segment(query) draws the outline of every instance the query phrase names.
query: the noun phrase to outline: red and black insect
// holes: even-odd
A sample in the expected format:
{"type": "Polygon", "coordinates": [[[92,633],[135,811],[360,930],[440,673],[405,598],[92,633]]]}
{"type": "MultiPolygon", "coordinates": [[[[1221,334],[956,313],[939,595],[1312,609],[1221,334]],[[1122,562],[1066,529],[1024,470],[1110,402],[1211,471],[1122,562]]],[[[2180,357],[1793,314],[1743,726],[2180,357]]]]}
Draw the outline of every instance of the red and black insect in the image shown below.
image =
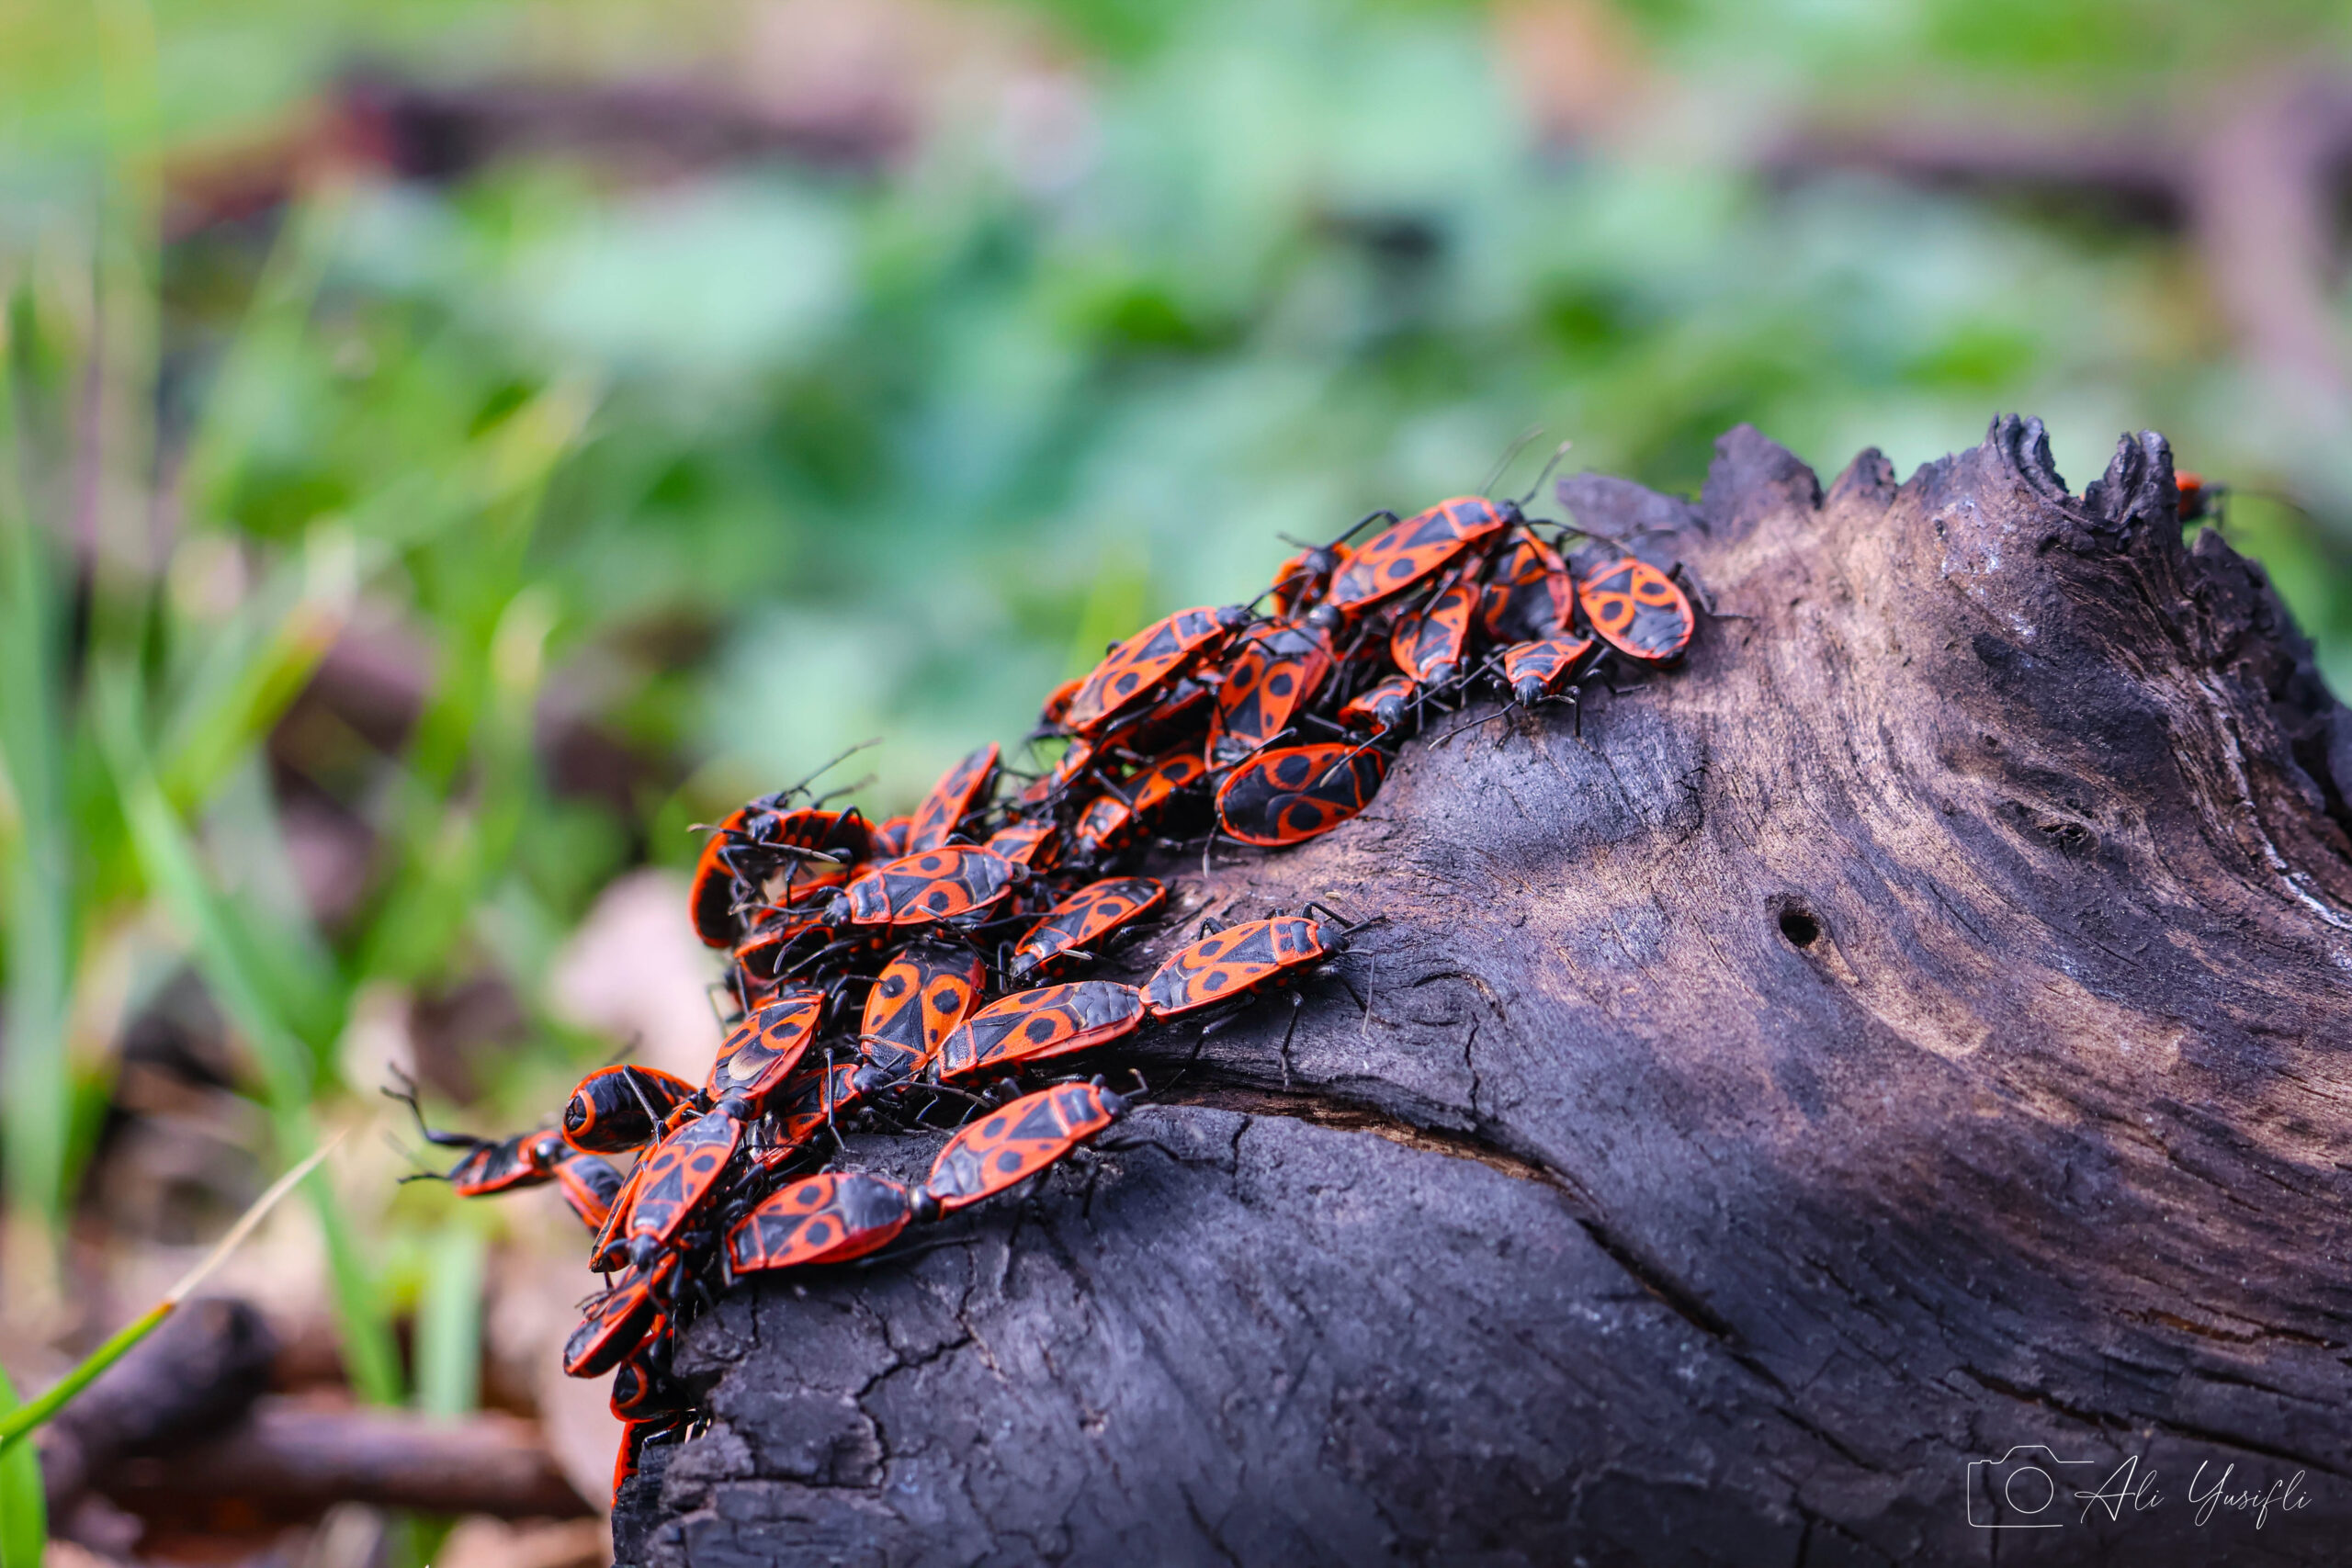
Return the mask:
{"type": "Polygon", "coordinates": [[[674,1112],[695,1099],[695,1087],[684,1079],[654,1068],[625,1064],[597,1069],[579,1082],[563,1112],[563,1136],[575,1149],[593,1154],[625,1153],[643,1146],[659,1134],[674,1112]]]}
{"type": "Polygon", "coordinates": [[[605,1221],[596,1230],[589,1254],[590,1268],[601,1273],[625,1267],[627,1260],[622,1228],[637,1189],[646,1171],[646,1164],[641,1158],[631,1169],[613,1202],[605,1221]]]}
{"type": "Polygon", "coordinates": [[[1065,1083],[1016,1100],[957,1133],[938,1155],[922,1192],[936,1201],[941,1212],[954,1212],[1003,1191],[1056,1163],[1126,1112],[1127,1102],[1098,1083],[1065,1083]]]}
{"type": "MultiPolygon", "coordinates": [[[[1197,746],[1199,733],[1211,710],[1216,691],[1210,682],[1187,675],[1167,685],[1155,702],[1128,716],[1124,716],[1096,732],[1098,757],[1122,750],[1139,755],[1158,755],[1181,741],[1197,746]]],[[[1213,661],[1205,653],[1198,669],[1204,675],[1213,661]]]]}
{"type": "Polygon", "coordinates": [[[1166,897],[1165,885],[1151,877],[1133,876],[1099,880],[1062,898],[1014,943],[1007,971],[1016,980],[1049,972],[1068,955],[1086,956],[1083,951],[1157,906],[1166,897]]]}
{"type": "Polygon", "coordinates": [[[1567,632],[1574,624],[1577,604],[1574,579],[1556,550],[1525,527],[1517,529],[1488,568],[1480,619],[1488,637],[1500,645],[1551,639],[1567,632]]]}
{"type": "Polygon", "coordinates": [[[426,1172],[402,1179],[446,1179],[460,1197],[479,1197],[542,1185],[554,1179],[555,1167],[566,1151],[560,1135],[548,1132],[530,1132],[495,1140],[435,1129],[424,1121],[413,1082],[395,1070],[396,1087],[383,1089],[384,1095],[408,1106],[420,1134],[430,1145],[467,1151],[447,1172],[426,1172]]]}
{"type": "Polygon", "coordinates": [[[1158,1019],[1201,1021],[1294,981],[1342,948],[1354,929],[1320,906],[1204,933],[1164,962],[1143,987],[1068,976],[1166,901],[1159,881],[1094,876],[1142,838],[1184,830],[1182,809],[1213,796],[1218,827],[1238,840],[1273,848],[1301,842],[1363,811],[1424,705],[1464,686],[1476,660],[1524,704],[1562,696],[1603,649],[1580,634],[1582,615],[1617,652],[1658,662],[1680,655],[1692,625],[1685,592],[1638,561],[1573,570],[1515,502],[1463,496],[1402,521],[1385,512],[1329,545],[1301,549],[1276,571],[1267,622],[1240,608],[1181,610],[1113,646],[1098,666],[1047,698],[1035,739],[1059,739],[1063,752],[1011,803],[1000,803],[1001,751],[984,746],[949,770],[914,814],[875,826],[799,786],[753,801],[723,823],[698,863],[692,905],[698,935],[731,954],[726,979],[742,1010],[703,1088],[625,1066],[589,1076],[566,1109],[566,1143],[547,1133],[495,1143],[458,1138],[462,1190],[495,1190],[552,1179],[596,1232],[593,1266],[625,1270],[567,1345],[568,1371],[618,1368],[613,1409],[627,1424],[616,1484],[646,1443],[682,1438],[707,1416],[665,1360],[680,1322],[733,1273],[837,1263],[884,1248],[909,1225],[1018,1186],[1110,1124],[1125,1105],[1100,1084],[1066,1083],[994,1110],[971,1087],[1120,1040],[1158,1019]],[[821,1168],[847,1131],[874,1132],[975,1100],[982,1108],[911,1190],[882,1176],[821,1168]],[[576,1149],[644,1151],[628,1178],[576,1149]],[[989,1003],[989,952],[1003,983],[1035,987],[989,1003]],[[830,1022],[850,1000],[862,1004],[854,1042],[830,1022]]]}
{"type": "Polygon", "coordinates": [[[652,1444],[683,1437],[695,1419],[691,1414],[673,1414],[624,1421],[622,1438],[616,1458],[612,1484],[614,1503],[617,1506],[622,1487],[639,1473],[644,1450],[652,1444]]]}
{"type": "Polygon", "coordinates": [[[1379,750],[1333,742],[1266,750],[1229,773],[1217,795],[1218,818],[1226,832],[1240,841],[1264,847],[1284,847],[1301,842],[1331,829],[1364,809],[1384,780],[1388,759],[1379,750]]]}
{"type": "Polygon", "coordinates": [[[1338,710],[1337,721],[1348,730],[1370,733],[1377,738],[1401,728],[1420,689],[1408,675],[1391,675],[1353,696],[1338,710]]]}
{"type": "Polygon", "coordinates": [[[1333,670],[1333,658],[1327,638],[1315,628],[1278,624],[1256,628],[1241,637],[1224,665],[1224,682],[1217,693],[1210,724],[1207,755],[1218,765],[1227,764],[1268,745],[1295,724],[1299,713],[1311,702],[1333,670]]]}
{"type": "Polygon", "coordinates": [[[1000,748],[993,741],[961,760],[945,773],[915,812],[904,852],[917,852],[945,844],[969,817],[985,805],[994,783],[1000,758],[1000,748]]]}
{"type": "MultiPolygon", "coordinates": [[[[543,1145],[550,1137],[560,1146],[560,1136],[547,1133],[527,1133],[493,1142],[469,1140],[474,1146],[445,1177],[458,1195],[464,1197],[486,1196],[541,1185],[552,1179],[554,1161],[543,1145]]],[[[432,1141],[446,1142],[456,1134],[442,1134],[432,1141]]]]}
{"type": "MultiPolygon", "coordinates": [[[[863,1173],[825,1173],[790,1183],[762,1201],[730,1229],[726,1239],[729,1263],[738,1273],[849,1261],[888,1246],[917,1215],[917,1205],[908,1189],[896,1181],[863,1173]]],[[[933,1213],[939,1212],[934,1204],[923,1204],[933,1213]]]]}
{"type": "Polygon", "coordinates": [[[939,945],[917,945],[903,950],[886,965],[867,993],[859,1036],[859,1055],[882,1082],[910,1078],[932,1058],[947,1034],[967,1019],[983,999],[987,966],[978,953],[939,945]]]}
{"type": "Polygon", "coordinates": [[[1655,664],[1668,664],[1681,657],[1695,629],[1695,616],[1688,598],[1665,572],[1636,558],[1626,557],[1587,571],[1579,584],[1578,598],[1594,631],[1613,649],[1630,658],[1655,664]]]}
{"type": "Polygon", "coordinates": [[[743,1134],[741,1102],[730,1100],[675,1129],[647,1154],[631,1184],[628,1212],[620,1225],[620,1244],[631,1264],[642,1270],[676,1239],[678,1234],[719,1181],[743,1134]]]}
{"type": "Polygon", "coordinates": [[[1341,950],[1336,943],[1358,927],[1345,925],[1318,905],[1308,905],[1306,915],[1272,917],[1213,931],[1171,954],[1144,986],[1148,1012],[1156,1020],[1193,1012],[1270,986],[1286,984],[1299,973],[1341,950]],[[1308,918],[1317,912],[1329,919],[1308,918]]]}
{"type": "Polygon", "coordinates": [[[1023,808],[1035,808],[1061,799],[1091,765],[1098,750],[1097,743],[1083,737],[1072,737],[1053,766],[1045,775],[1034,781],[1020,793],[1019,801],[1023,808]]]}
{"type": "Polygon", "coordinates": [[[693,1407],[691,1395],[671,1376],[671,1362],[666,1341],[654,1340],[628,1355],[616,1368],[609,1398],[612,1414],[624,1420],[642,1420],[658,1416],[676,1416],[693,1407]]]}
{"type": "Polygon", "coordinates": [[[2184,525],[2222,517],[2224,502],[2231,492],[2230,487],[2205,479],[2198,471],[2178,468],[2175,474],[2179,520],[2184,525]]]}
{"type": "Polygon", "coordinates": [[[988,1067],[1003,1067],[1091,1048],[1134,1032],[1146,1016],[1143,997],[1135,987],[1110,982],[1087,981],[1022,991],[983,1008],[944,1039],[933,1068],[941,1081],[969,1076],[988,1067]]]}
{"type": "Polygon", "coordinates": [[[1460,497],[1445,502],[1388,526],[1357,549],[1350,562],[1335,575],[1326,603],[1342,612],[1359,611],[1392,597],[1442,572],[1468,550],[1521,520],[1518,507],[1509,501],[1498,502],[1483,497],[1460,497]]]}
{"type": "Polygon", "coordinates": [[[870,840],[874,857],[884,860],[893,859],[908,853],[915,818],[910,815],[899,815],[888,818],[871,829],[870,840]]]}
{"type": "Polygon", "coordinates": [[[1047,696],[1041,707],[1040,727],[1042,732],[1051,732],[1063,727],[1071,703],[1085,683],[1086,676],[1071,678],[1060,683],[1047,696]]]}
{"type": "Polygon", "coordinates": [[[689,907],[695,931],[707,946],[734,946],[738,909],[749,900],[776,905],[846,880],[849,867],[873,851],[871,831],[858,812],[808,808],[787,811],[775,809],[772,797],[749,804],[728,816],[703,848],[690,886],[689,907]],[[769,881],[779,870],[786,874],[772,886],[769,881]]]}
{"type": "Polygon", "coordinates": [[[780,1103],[773,1112],[780,1134],[775,1142],[759,1151],[759,1162],[770,1168],[784,1162],[864,1097],[875,1074],[857,1061],[827,1065],[796,1077],[778,1097],[780,1103]]]}
{"type": "Polygon", "coordinates": [[[765,987],[787,974],[812,946],[820,946],[834,938],[836,929],[826,922],[831,907],[830,900],[768,909],[759,915],[748,936],[733,952],[734,967],[749,987],[765,987]]]}
{"type": "Polygon", "coordinates": [[[700,852],[688,890],[691,925],[705,945],[724,948],[734,944],[734,912],[737,897],[734,875],[721,857],[754,809],[751,805],[737,808],[719,823],[700,852]]]}
{"type": "Polygon", "coordinates": [[[1062,723],[1081,736],[1100,730],[1114,716],[1148,700],[1199,660],[1216,654],[1250,621],[1249,612],[1237,606],[1204,607],[1178,611],[1114,646],[1070,700],[1062,723]]]}
{"type": "Polygon", "coordinates": [[[1503,652],[1502,677],[1517,703],[1527,707],[1561,691],[1584,665],[1595,645],[1589,637],[1563,636],[1513,645],[1503,652]]]}
{"type": "Polygon", "coordinates": [[[1035,871],[1049,870],[1059,861],[1059,826],[1049,819],[1012,821],[990,836],[981,846],[989,852],[1035,871]]]}
{"type": "Polygon", "coordinates": [[[1122,787],[1123,794],[1107,793],[1091,801],[1081,814],[1072,833],[1082,853],[1095,857],[1124,844],[1161,813],[1176,795],[1206,777],[1210,769],[1196,750],[1187,749],[1158,759],[1148,769],[1122,787]]]}
{"type": "Polygon", "coordinates": [[[1277,568],[1269,592],[1278,617],[1286,620],[1298,620],[1321,602],[1336,574],[1351,561],[1353,552],[1345,543],[1337,543],[1307,547],[1283,561],[1277,568]]]}
{"type": "Polygon", "coordinates": [[[903,855],[857,877],[829,908],[827,918],[831,924],[901,926],[957,919],[978,913],[1000,900],[1028,874],[1024,867],[976,847],[946,846],[903,855]]]}
{"type": "Polygon", "coordinates": [[[1416,613],[1400,617],[1391,637],[1391,655],[1400,671],[1424,688],[1450,683],[1460,671],[1467,646],[1473,617],[1479,603],[1480,589],[1458,577],[1416,613]]]}
{"type": "Polygon", "coordinates": [[[569,1337],[564,1350],[563,1371],[573,1377],[594,1377],[614,1369],[666,1327],[667,1309],[664,1289],[679,1263],[675,1254],[663,1254],[646,1263],[633,1265],[612,1288],[599,1295],[589,1306],[582,1321],[569,1337]]]}
{"type": "Polygon", "coordinates": [[[722,1040],[703,1093],[714,1104],[732,1097],[756,1102],[783,1083],[797,1066],[824,1019],[830,998],[825,989],[804,986],[784,991],[747,1017],[722,1040]]]}
{"type": "Polygon", "coordinates": [[[605,1161],[568,1147],[552,1169],[555,1182],[566,1202],[593,1234],[602,1230],[624,1186],[624,1177],[605,1161]]]}

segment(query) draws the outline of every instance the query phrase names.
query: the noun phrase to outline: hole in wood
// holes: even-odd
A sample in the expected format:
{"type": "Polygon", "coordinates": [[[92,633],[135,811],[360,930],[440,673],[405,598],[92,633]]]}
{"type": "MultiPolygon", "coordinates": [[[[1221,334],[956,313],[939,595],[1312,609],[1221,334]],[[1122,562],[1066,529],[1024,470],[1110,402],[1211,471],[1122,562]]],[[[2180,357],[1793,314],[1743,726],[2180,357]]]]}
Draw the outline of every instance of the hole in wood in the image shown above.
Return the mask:
{"type": "Polygon", "coordinates": [[[1811,946],[1822,935],[1820,923],[1810,912],[1799,907],[1792,906],[1783,910],[1779,919],[1779,927],[1781,933],[1793,946],[1803,948],[1811,946]]]}

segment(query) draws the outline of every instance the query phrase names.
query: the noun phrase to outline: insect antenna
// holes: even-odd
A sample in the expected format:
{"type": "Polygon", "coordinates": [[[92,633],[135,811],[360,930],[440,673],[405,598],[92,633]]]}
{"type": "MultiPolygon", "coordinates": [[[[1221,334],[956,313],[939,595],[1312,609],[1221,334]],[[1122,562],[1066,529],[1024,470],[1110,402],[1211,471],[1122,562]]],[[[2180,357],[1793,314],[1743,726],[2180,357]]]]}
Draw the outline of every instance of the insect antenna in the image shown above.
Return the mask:
{"type": "Polygon", "coordinates": [[[822,795],[812,797],[810,804],[812,807],[820,807],[828,801],[852,795],[876,783],[877,775],[870,773],[844,785],[829,790],[822,795]]]}
{"type": "Polygon", "coordinates": [[[1330,547],[1334,547],[1349,539],[1374,520],[1382,520],[1393,524],[1398,521],[1397,514],[1391,510],[1384,508],[1368,513],[1330,542],[1330,547]]]}
{"type": "Polygon", "coordinates": [[[1526,494],[1513,504],[1521,510],[1532,501],[1546,480],[1573,446],[1573,440],[1563,440],[1555,448],[1526,494]]]}
{"type": "Polygon", "coordinates": [[[1497,712],[1481,716],[1447,731],[1430,743],[1433,746],[1440,745],[1456,735],[1479,727],[1507,713],[1517,705],[1513,702],[1506,702],[1497,712]]]}
{"type": "Polygon", "coordinates": [[[1509,445],[1504,453],[1476,493],[1483,495],[1489,493],[1511,463],[1527,446],[1543,434],[1542,426],[1538,424],[1531,426],[1509,445]]]}
{"type": "MultiPolygon", "coordinates": [[[[881,738],[876,737],[855,744],[832,758],[813,771],[798,782],[777,793],[776,798],[789,798],[798,795],[823,774],[858,752],[880,745],[881,738]]],[[[837,790],[830,794],[842,793],[837,790]]]]}

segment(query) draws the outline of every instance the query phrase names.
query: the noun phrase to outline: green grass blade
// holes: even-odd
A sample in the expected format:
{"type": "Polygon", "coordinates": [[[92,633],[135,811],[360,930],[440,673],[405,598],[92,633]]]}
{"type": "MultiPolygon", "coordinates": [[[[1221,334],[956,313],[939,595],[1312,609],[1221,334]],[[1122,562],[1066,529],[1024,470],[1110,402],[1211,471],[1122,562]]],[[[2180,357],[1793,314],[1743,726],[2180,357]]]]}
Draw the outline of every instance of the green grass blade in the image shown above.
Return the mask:
{"type": "MultiPolygon", "coordinates": [[[[47,1536],[44,1495],[38,1450],[20,1444],[0,1452],[0,1568],[41,1568],[47,1536]]],[[[0,1372],[0,1416],[13,1416],[17,1408],[16,1393],[4,1371],[0,1372]]]]}
{"type": "Polygon", "coordinates": [[[322,1164],[333,1147],[333,1144],[315,1150],[263,1192],[199,1263],[182,1277],[155,1306],[115,1333],[51,1388],[30,1403],[0,1414],[0,1456],[51,1418],[156,1328],[234,1252],[284,1197],[322,1164]]]}
{"type": "MultiPolygon", "coordinates": [[[[158,784],[139,736],[137,690],[130,671],[111,666],[94,672],[96,726],[142,873],[159,898],[192,940],[197,964],[217,1003],[247,1043],[259,1067],[281,1157],[299,1158],[311,1153],[317,1142],[310,1108],[313,1058],[290,1028],[234,935],[230,910],[211,886],[184,826],[158,784]]],[[[327,1249],[332,1301],[341,1333],[344,1354],[355,1388],[370,1403],[398,1404],[401,1380],[396,1348],[370,1270],[356,1249],[347,1223],[322,1173],[313,1172],[305,1183],[327,1249]]]]}
{"type": "Polygon", "coordinates": [[[319,529],[309,537],[304,547],[232,621],[213,635],[164,725],[157,749],[157,770],[169,798],[182,810],[198,809],[251,749],[262,741],[301,691],[341,631],[361,579],[363,559],[372,565],[381,551],[362,552],[344,529],[319,529]]]}
{"type": "Polygon", "coordinates": [[[416,1318],[416,1406],[428,1414],[453,1416],[468,1414],[479,1404],[485,1247],[483,1236],[469,1224],[458,1223],[447,1226],[435,1239],[427,1262],[428,1271],[416,1318]]]}
{"type": "MultiPolygon", "coordinates": [[[[21,343],[12,333],[6,363],[0,365],[0,749],[15,818],[6,857],[7,971],[5,1071],[0,1077],[0,1136],[4,1136],[11,1265],[46,1277],[52,1271],[54,1242],[63,1207],[70,1105],[65,1026],[72,976],[73,834],[65,830],[64,755],[68,748],[59,692],[57,578],[45,539],[28,513],[18,476],[17,432],[13,390],[21,343]]],[[[21,300],[13,321],[26,316],[21,300]]]]}
{"type": "Polygon", "coordinates": [[[58,1382],[33,1402],[15,1407],[0,1419],[0,1457],[16,1452],[23,1438],[55,1415],[170,1316],[177,1303],[166,1299],[118,1330],[81,1361],[58,1382]]]}

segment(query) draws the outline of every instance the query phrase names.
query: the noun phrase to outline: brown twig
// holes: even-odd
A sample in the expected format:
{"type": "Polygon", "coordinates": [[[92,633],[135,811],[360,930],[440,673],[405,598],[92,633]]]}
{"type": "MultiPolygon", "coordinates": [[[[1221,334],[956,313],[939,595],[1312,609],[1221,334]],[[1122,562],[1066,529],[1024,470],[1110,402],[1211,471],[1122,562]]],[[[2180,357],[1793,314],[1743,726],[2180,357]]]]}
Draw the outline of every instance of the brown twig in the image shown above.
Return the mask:
{"type": "Polygon", "coordinates": [[[314,1408],[281,1396],[261,1400],[245,1421],[176,1455],[127,1461],[100,1483],[112,1501],[143,1514],[179,1513],[240,1504],[273,1516],[304,1514],[345,1501],[510,1518],[581,1517],[592,1511],[565,1479],[532,1423],[493,1412],[454,1420],[394,1411],[314,1408]]]}

